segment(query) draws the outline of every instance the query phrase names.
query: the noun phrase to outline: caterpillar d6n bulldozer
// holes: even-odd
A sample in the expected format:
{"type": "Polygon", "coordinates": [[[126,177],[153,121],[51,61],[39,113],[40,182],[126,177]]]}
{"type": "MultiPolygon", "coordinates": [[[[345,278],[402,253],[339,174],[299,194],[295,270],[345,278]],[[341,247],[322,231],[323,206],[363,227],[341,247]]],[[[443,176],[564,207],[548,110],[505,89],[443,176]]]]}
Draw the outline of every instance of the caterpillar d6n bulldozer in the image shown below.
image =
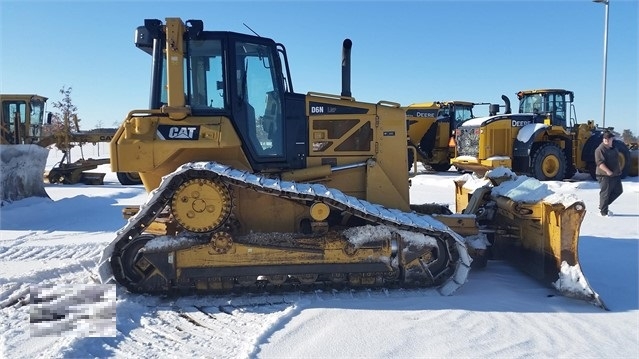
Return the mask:
{"type": "MultiPolygon", "coordinates": [[[[457,139],[456,157],[450,162],[459,169],[474,171],[480,175],[491,169],[502,167],[510,168],[516,173],[530,176],[540,180],[562,180],[572,178],[578,171],[589,173],[594,180],[596,169],[594,151],[601,142],[601,137],[604,129],[597,127],[592,120],[584,124],[577,123],[574,107],[574,92],[562,89],[523,90],[517,93],[519,101],[519,114],[507,114],[477,118],[465,122],[457,128],[456,141],[457,139]]],[[[615,140],[614,145],[620,152],[620,160],[623,178],[628,175],[631,164],[630,154],[626,145],[620,140],[615,140]]]]}
{"type": "Polygon", "coordinates": [[[416,167],[417,161],[437,172],[447,172],[451,166],[451,159],[455,157],[455,129],[463,122],[474,117],[473,110],[476,105],[491,105],[487,103],[476,103],[464,101],[438,101],[434,102],[415,103],[406,107],[406,116],[408,124],[409,158],[409,167],[416,167]]]}
{"type": "MultiPolygon", "coordinates": [[[[149,19],[136,29],[135,45],[152,57],[150,108],[130,111],[111,142],[111,165],[114,172],[138,172],[149,195],[145,205],[123,209],[128,222],[104,250],[98,269],[102,283],[118,282],[132,292],[152,293],[191,292],[231,292],[261,289],[280,290],[320,286],[375,287],[434,287],[447,296],[465,283],[472,261],[467,245],[468,238],[503,238],[518,248],[522,237],[534,245],[535,257],[544,259],[537,269],[547,269],[558,280],[561,262],[577,268],[576,249],[556,251],[562,243],[576,246],[584,206],[581,201],[567,208],[559,204],[545,212],[525,213],[517,223],[501,226],[481,208],[494,204],[489,185],[480,190],[459,190],[460,202],[470,209],[464,214],[425,215],[429,206],[410,206],[406,150],[406,113],[398,104],[386,101],[371,103],[355,101],[350,92],[351,40],[344,40],[342,51],[342,94],[294,93],[285,47],[268,38],[231,32],[203,30],[203,21],[168,18],[164,21],[149,19]],[[537,225],[541,216],[553,217],[552,228],[533,231],[523,227],[537,225]],[[480,226],[475,213],[485,213],[480,226]]],[[[595,292],[576,295],[564,285],[559,287],[562,293],[597,302],[595,292]]],[[[513,202],[503,201],[505,211],[515,211],[513,202]]],[[[480,245],[472,252],[481,254],[480,245]]]]}

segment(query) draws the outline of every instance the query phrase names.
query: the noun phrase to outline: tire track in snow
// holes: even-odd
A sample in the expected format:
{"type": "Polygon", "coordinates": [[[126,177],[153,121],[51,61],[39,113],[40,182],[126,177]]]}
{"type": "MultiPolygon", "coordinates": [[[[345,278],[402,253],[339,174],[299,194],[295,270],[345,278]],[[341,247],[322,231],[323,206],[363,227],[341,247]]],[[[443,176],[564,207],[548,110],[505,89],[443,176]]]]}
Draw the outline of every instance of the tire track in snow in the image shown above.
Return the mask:
{"type": "Polygon", "coordinates": [[[0,247],[0,261],[46,260],[51,259],[75,259],[100,258],[101,247],[95,244],[59,245],[54,245],[50,246],[44,245],[24,245],[18,244],[7,247],[0,247]]]}
{"type": "Polygon", "coordinates": [[[124,293],[120,293],[116,310],[117,334],[115,338],[80,338],[53,349],[54,356],[75,357],[116,357],[129,358],[136,357],[155,358],[178,357],[234,358],[249,358],[254,351],[256,343],[282,318],[286,318],[297,304],[293,302],[274,302],[269,297],[235,298],[211,296],[183,297],[176,300],[124,293]],[[95,348],[101,348],[98,353],[95,348]]]}
{"type": "Polygon", "coordinates": [[[80,338],[58,350],[65,357],[152,357],[156,358],[177,357],[234,358],[252,358],[258,356],[260,345],[267,342],[270,337],[306,306],[313,303],[339,301],[368,303],[369,299],[390,300],[397,298],[415,297],[421,300],[430,295],[439,295],[436,291],[428,289],[382,290],[349,290],[281,293],[277,295],[261,294],[214,296],[157,297],[120,292],[118,296],[117,314],[117,334],[115,338],[80,338]],[[96,347],[101,347],[102,352],[95,353],[96,347]]]}

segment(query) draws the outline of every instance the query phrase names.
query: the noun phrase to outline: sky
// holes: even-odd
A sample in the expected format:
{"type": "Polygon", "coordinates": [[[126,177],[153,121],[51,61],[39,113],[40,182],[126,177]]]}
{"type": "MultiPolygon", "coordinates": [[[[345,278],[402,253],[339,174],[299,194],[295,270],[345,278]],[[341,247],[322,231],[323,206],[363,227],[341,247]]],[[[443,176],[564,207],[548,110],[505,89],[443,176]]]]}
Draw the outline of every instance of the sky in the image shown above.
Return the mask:
{"type": "MultiPolygon", "coordinates": [[[[164,358],[187,357],[232,358],[484,358],[638,358],[639,351],[639,177],[623,179],[624,193],[610,208],[616,215],[608,218],[597,217],[598,185],[586,175],[573,182],[545,181],[549,189],[559,196],[575,196],[584,201],[587,211],[580,232],[578,249],[580,265],[592,288],[597,291],[610,310],[606,311],[585,302],[560,296],[552,289],[524,275],[504,261],[490,261],[484,270],[471,269],[465,284],[450,296],[443,296],[433,289],[403,289],[322,291],[273,295],[157,297],[127,293],[122,287],[96,283],[97,265],[105,248],[125,222],[121,215],[122,207],[143,204],[148,197],[142,186],[121,186],[106,164],[95,170],[106,172],[104,186],[66,185],[44,185],[50,199],[34,197],[12,202],[0,208],[0,358],[164,358]],[[26,297],[34,302],[28,303],[19,300],[26,297]]],[[[412,178],[411,203],[442,203],[454,208],[454,180],[460,177],[457,172],[429,174],[421,171],[412,178]]],[[[84,154],[91,157],[108,150],[108,144],[85,145],[84,154]]],[[[46,168],[51,168],[63,155],[54,149],[49,154],[46,168]]]]}
{"type": "MultiPolygon", "coordinates": [[[[53,111],[51,102],[61,100],[60,88],[72,87],[72,101],[77,106],[82,129],[118,126],[130,110],[148,107],[151,58],[133,45],[134,30],[147,18],[203,19],[205,30],[223,30],[250,33],[249,27],[262,36],[272,38],[286,46],[295,91],[300,93],[315,92],[337,94],[341,92],[341,45],[345,38],[352,39],[352,94],[357,100],[369,102],[392,101],[404,106],[418,102],[454,100],[500,103],[503,93],[516,105],[516,92],[529,89],[562,88],[574,91],[577,120],[581,123],[591,120],[602,126],[604,5],[587,0],[431,1],[233,1],[68,1],[0,0],[0,93],[36,93],[51,98],[48,110],[53,111]]],[[[638,57],[638,2],[634,0],[610,0],[609,13],[606,101],[606,126],[639,134],[638,57]]],[[[485,115],[488,109],[483,105],[477,114],[485,115]]]]}

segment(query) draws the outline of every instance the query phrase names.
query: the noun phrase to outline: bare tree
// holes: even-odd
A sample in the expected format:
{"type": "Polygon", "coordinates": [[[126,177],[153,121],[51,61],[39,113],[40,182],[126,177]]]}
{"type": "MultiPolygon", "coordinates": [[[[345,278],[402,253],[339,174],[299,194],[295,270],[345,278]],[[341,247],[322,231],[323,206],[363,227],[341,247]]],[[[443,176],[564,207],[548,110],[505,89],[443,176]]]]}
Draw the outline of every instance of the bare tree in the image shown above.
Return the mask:
{"type": "Polygon", "coordinates": [[[631,130],[627,129],[623,130],[623,131],[621,136],[623,141],[626,143],[634,143],[638,142],[637,139],[638,138],[634,136],[631,130]]]}
{"type": "Polygon", "coordinates": [[[64,86],[58,91],[63,95],[62,100],[58,101],[52,103],[53,107],[59,111],[54,113],[53,114],[53,120],[67,128],[67,131],[71,129],[72,121],[75,128],[75,131],[79,131],[79,122],[82,120],[78,118],[77,113],[77,107],[73,103],[71,97],[72,87],[68,87],[64,86]]]}

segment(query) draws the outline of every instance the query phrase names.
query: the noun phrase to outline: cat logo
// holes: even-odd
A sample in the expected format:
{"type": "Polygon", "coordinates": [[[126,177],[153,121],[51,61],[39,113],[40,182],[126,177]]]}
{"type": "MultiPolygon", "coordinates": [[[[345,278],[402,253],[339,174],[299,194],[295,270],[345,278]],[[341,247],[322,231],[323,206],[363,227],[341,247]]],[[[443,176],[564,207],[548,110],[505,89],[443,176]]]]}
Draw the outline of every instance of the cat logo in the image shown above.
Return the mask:
{"type": "Polygon", "coordinates": [[[196,140],[199,138],[200,126],[179,126],[163,125],[159,125],[157,131],[157,135],[160,140],[196,140]]]}

